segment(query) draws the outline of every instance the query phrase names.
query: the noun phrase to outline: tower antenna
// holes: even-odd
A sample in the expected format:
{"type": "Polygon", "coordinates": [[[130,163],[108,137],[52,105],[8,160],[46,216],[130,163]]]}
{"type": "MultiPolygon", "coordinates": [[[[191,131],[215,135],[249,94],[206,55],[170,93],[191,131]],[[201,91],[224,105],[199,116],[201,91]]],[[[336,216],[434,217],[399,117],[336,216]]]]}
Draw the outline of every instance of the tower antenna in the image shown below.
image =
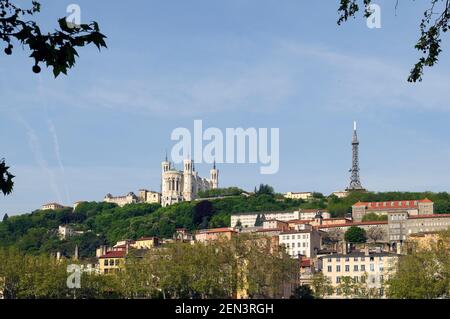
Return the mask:
{"type": "Polygon", "coordinates": [[[365,190],[362,186],[360,179],[359,172],[360,171],[359,164],[359,142],[357,134],[357,123],[358,122],[354,121],[354,128],[352,140],[352,168],[350,169],[351,175],[349,188],[348,186],[347,191],[365,191],[365,190]]]}

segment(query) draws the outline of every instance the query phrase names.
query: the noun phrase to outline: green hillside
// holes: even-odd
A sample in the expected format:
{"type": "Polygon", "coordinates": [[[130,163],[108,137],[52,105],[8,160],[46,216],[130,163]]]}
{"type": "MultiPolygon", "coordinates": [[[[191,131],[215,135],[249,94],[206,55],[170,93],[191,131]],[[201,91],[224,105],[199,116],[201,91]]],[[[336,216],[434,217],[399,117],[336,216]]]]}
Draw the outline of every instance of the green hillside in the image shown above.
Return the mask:
{"type": "Polygon", "coordinates": [[[0,247],[13,246],[24,252],[31,254],[49,254],[59,251],[68,256],[73,255],[76,244],[80,249],[81,257],[94,256],[95,248],[102,244],[113,244],[120,239],[136,239],[143,236],[156,236],[162,238],[171,238],[177,228],[186,228],[191,231],[204,228],[224,227],[229,226],[231,214],[235,212],[290,210],[301,208],[306,209],[328,209],[333,216],[344,216],[351,212],[351,206],[358,201],[374,201],[408,199],[422,199],[427,197],[435,202],[435,213],[450,213],[450,195],[446,193],[402,193],[398,192],[382,193],[355,193],[344,199],[333,197],[327,198],[320,194],[316,194],[314,199],[307,202],[300,200],[290,200],[266,190],[247,197],[240,195],[223,198],[181,203],[164,208],[156,204],[131,204],[121,208],[113,204],[92,202],[80,204],[74,213],[71,209],[55,211],[36,211],[30,214],[10,217],[0,223],[0,247]],[[60,240],[57,235],[58,225],[70,224],[77,230],[86,232],[67,240],[60,240]]]}

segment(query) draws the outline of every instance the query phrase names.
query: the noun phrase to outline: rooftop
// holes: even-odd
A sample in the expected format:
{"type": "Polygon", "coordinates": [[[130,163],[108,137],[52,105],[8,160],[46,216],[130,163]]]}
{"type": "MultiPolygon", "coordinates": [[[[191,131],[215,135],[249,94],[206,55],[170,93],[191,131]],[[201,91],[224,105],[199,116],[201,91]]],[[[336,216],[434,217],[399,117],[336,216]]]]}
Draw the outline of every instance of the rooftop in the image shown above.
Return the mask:
{"type": "Polygon", "coordinates": [[[369,210],[383,210],[390,209],[388,210],[395,209],[410,209],[417,208],[419,203],[433,203],[432,201],[427,198],[426,198],[422,200],[408,200],[394,201],[372,202],[358,202],[353,205],[355,207],[365,207],[369,210]]]}
{"type": "Polygon", "coordinates": [[[213,233],[233,232],[237,232],[233,229],[235,228],[217,228],[213,229],[206,229],[200,230],[199,229],[198,234],[213,233]]]}
{"type": "Polygon", "coordinates": [[[364,257],[396,257],[400,256],[399,254],[388,252],[369,252],[369,256],[363,251],[355,251],[346,254],[338,253],[319,257],[319,259],[337,258],[341,258],[364,257]]]}

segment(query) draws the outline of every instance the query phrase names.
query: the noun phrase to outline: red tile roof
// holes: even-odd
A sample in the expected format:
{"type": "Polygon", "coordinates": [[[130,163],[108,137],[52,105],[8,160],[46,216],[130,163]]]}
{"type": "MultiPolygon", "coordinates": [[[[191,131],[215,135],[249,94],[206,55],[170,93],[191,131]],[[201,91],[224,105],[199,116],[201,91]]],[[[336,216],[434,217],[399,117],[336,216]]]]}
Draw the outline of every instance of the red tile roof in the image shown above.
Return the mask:
{"type": "Polygon", "coordinates": [[[420,215],[410,216],[409,219],[418,219],[425,218],[423,219],[432,218],[439,218],[443,217],[446,218],[450,218],[450,214],[434,214],[432,215],[420,215]]]}
{"type": "Polygon", "coordinates": [[[381,210],[404,209],[413,209],[417,208],[419,203],[433,203],[432,201],[426,198],[427,199],[419,200],[409,200],[395,201],[373,202],[358,202],[353,205],[353,206],[358,207],[362,207],[360,206],[366,207],[367,210],[381,210]]]}
{"type": "Polygon", "coordinates": [[[343,227],[360,226],[379,225],[389,224],[388,223],[388,221],[372,221],[370,222],[357,222],[341,224],[334,224],[324,225],[318,226],[319,229],[324,228],[330,228],[343,227]]]}
{"type": "Polygon", "coordinates": [[[136,240],[137,241],[143,241],[154,240],[157,238],[155,237],[143,237],[136,240]]]}
{"type": "Polygon", "coordinates": [[[199,230],[198,232],[199,234],[210,233],[215,233],[232,232],[237,232],[232,228],[217,228],[213,229],[209,229],[199,230]]]}
{"type": "Polygon", "coordinates": [[[311,265],[311,260],[309,259],[302,259],[301,262],[301,267],[310,267],[311,265]]]}
{"type": "Polygon", "coordinates": [[[100,256],[99,259],[112,258],[124,258],[126,255],[126,251],[122,250],[118,250],[120,251],[112,251],[108,252],[104,255],[100,256]]]}
{"type": "Polygon", "coordinates": [[[273,232],[282,231],[282,229],[280,228],[276,228],[270,229],[271,228],[267,229],[259,229],[255,231],[258,232],[273,232]]]}

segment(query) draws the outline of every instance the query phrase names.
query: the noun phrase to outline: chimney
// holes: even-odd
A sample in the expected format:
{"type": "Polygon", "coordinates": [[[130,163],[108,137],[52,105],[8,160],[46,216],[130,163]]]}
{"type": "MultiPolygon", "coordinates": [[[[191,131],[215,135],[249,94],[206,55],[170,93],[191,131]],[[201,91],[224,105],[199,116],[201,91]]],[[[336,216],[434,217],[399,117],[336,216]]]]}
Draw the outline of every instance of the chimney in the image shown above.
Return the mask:
{"type": "Polygon", "coordinates": [[[370,254],[368,245],[367,244],[364,248],[364,252],[365,256],[369,256],[370,254]]]}

